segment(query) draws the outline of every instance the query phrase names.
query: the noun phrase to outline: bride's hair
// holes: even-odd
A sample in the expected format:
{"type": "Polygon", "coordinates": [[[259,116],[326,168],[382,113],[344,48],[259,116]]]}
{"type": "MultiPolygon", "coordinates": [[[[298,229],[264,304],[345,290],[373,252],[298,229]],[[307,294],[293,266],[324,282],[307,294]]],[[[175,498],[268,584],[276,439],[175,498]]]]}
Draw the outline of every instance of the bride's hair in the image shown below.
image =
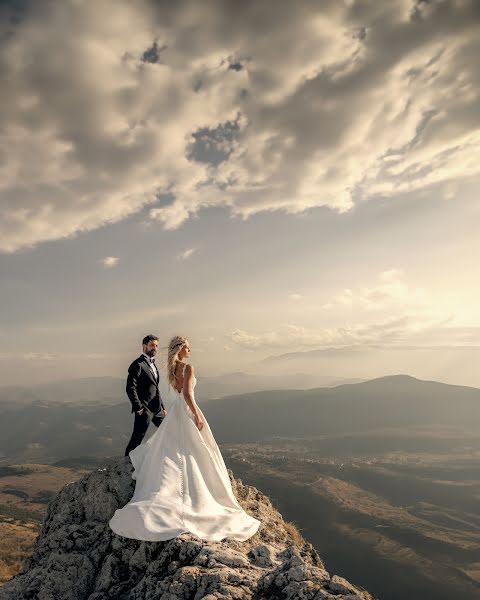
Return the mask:
{"type": "Polygon", "coordinates": [[[175,384],[177,381],[177,377],[175,371],[178,358],[178,354],[187,341],[187,338],[180,336],[174,336],[170,341],[168,347],[167,361],[167,365],[168,381],[171,386],[176,387],[175,384]]]}

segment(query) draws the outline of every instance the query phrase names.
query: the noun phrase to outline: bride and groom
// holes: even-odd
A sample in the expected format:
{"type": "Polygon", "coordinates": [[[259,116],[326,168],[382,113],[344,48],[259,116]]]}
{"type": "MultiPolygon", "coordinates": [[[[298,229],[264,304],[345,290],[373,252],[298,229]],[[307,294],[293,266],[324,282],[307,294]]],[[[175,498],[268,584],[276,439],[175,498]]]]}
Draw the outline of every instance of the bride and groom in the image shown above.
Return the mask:
{"type": "Polygon", "coordinates": [[[190,354],[190,345],[185,337],[175,336],[169,342],[166,368],[169,391],[172,395],[172,401],[167,413],[159,389],[159,372],[154,360],[158,349],[158,337],[149,334],[143,340],[143,354],[129,366],[126,389],[134,414],[134,430],[125,452],[129,457],[134,469],[131,477],[136,481],[133,497],[123,508],[117,509],[109,522],[111,529],[119,535],[130,538],[151,541],[167,540],[188,532],[206,540],[219,541],[227,537],[242,541],[254,536],[261,522],[247,514],[235,498],[223,458],[209,426],[193,395],[196,382],[193,366],[183,361],[190,354]],[[157,430],[147,441],[143,442],[150,420],[157,426],[157,430]]]}

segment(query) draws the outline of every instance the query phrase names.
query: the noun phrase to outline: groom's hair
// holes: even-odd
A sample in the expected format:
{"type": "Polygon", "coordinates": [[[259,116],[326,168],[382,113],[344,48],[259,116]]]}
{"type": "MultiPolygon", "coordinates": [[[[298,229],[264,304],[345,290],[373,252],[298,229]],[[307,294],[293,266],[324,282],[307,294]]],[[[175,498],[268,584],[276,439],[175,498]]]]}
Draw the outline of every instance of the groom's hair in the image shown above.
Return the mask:
{"type": "Polygon", "coordinates": [[[149,345],[147,344],[151,341],[157,340],[158,342],[159,338],[151,333],[143,338],[142,343],[144,345],[149,345]]]}

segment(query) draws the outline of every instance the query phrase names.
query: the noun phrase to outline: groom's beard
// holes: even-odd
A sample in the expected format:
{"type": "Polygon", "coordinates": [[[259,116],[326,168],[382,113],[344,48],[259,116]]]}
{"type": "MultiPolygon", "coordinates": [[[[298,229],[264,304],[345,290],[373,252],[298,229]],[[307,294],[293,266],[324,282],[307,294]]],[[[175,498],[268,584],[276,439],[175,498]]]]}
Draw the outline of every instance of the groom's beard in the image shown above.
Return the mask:
{"type": "Polygon", "coordinates": [[[154,357],[156,353],[156,351],[154,350],[146,350],[146,354],[151,357],[154,357]]]}

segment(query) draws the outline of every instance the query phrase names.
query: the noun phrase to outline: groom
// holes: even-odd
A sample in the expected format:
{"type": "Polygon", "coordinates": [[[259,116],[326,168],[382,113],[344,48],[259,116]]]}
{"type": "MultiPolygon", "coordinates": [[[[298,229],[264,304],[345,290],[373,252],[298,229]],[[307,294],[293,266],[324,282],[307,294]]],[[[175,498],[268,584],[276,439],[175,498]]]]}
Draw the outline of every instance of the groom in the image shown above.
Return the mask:
{"type": "Polygon", "coordinates": [[[159,375],[154,358],[158,349],[158,337],[150,334],[142,339],[143,353],[129,365],[126,387],[126,392],[132,404],[132,410],[135,414],[134,421],[134,430],[125,451],[125,457],[142,442],[151,420],[158,428],[167,414],[159,391],[159,375]]]}

